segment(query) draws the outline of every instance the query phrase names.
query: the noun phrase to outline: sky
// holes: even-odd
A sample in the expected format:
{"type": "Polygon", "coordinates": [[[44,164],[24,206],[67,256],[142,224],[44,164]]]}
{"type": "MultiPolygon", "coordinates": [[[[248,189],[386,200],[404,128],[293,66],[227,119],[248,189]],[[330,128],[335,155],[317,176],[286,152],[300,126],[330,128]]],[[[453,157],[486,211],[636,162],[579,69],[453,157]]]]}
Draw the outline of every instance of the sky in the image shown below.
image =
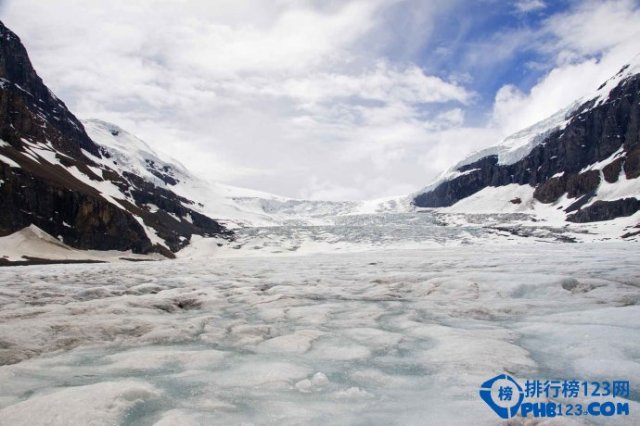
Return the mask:
{"type": "Polygon", "coordinates": [[[143,0],[0,0],[0,19],[21,37],[40,76],[79,118],[100,118],[138,135],[158,151],[174,158],[197,174],[211,180],[297,198],[328,200],[370,199],[414,193],[471,152],[496,143],[509,134],[533,124],[593,91],[640,51],[640,0],[599,1],[547,0],[143,0]]]}

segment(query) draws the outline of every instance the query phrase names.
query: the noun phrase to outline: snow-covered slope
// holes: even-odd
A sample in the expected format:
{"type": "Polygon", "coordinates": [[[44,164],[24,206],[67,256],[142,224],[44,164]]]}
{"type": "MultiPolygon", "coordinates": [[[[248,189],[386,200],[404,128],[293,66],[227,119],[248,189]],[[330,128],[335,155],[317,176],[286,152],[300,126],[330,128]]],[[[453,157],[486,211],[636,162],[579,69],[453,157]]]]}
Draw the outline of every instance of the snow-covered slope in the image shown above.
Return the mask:
{"type": "Polygon", "coordinates": [[[62,262],[85,261],[105,262],[124,261],[158,260],[162,257],[158,254],[152,255],[141,255],[130,252],[114,251],[80,250],[72,248],[53,237],[33,224],[8,236],[0,237],[0,264],[38,263],[45,260],[62,262]]]}
{"type": "Polygon", "coordinates": [[[405,211],[410,208],[407,196],[365,201],[318,201],[294,199],[259,191],[212,182],[201,178],[188,171],[179,161],[158,153],[147,143],[134,135],[115,125],[99,120],[91,119],[83,122],[89,136],[109,154],[109,158],[104,160],[109,166],[116,169],[121,173],[133,173],[156,185],[162,186],[187,199],[196,202],[189,207],[208,216],[222,221],[231,227],[246,226],[262,226],[279,225],[295,221],[306,224],[324,224],[339,216],[390,211],[405,211]]]}

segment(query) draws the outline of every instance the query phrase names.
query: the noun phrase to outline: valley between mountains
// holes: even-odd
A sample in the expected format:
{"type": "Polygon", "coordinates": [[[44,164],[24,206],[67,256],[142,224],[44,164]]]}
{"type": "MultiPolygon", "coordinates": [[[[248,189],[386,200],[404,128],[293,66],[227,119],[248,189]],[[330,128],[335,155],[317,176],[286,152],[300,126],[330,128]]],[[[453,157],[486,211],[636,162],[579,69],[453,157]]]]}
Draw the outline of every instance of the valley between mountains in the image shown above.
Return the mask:
{"type": "MultiPolygon", "coordinates": [[[[118,125],[97,119],[80,120],[50,91],[35,71],[18,36],[0,22],[0,425],[308,425],[381,424],[493,425],[497,418],[478,396],[479,384],[499,373],[526,378],[599,380],[624,379],[631,381],[630,415],[616,418],[619,425],[640,425],[640,264],[640,55],[632,58],[598,88],[551,117],[461,161],[428,186],[416,181],[416,192],[378,200],[354,201],[300,200],[208,181],[118,125]]],[[[603,420],[567,417],[539,423],[518,416],[501,425],[598,425],[603,420]]]]}

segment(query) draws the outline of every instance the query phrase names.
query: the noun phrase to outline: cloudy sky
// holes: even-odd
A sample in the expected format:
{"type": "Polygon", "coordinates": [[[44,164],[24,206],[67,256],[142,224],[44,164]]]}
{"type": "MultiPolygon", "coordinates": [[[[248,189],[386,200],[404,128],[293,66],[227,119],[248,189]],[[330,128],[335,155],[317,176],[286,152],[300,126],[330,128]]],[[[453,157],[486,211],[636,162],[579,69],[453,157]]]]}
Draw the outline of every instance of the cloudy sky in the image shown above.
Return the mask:
{"type": "Polygon", "coordinates": [[[494,143],[511,132],[537,122],[594,89],[640,51],[640,1],[502,0],[237,0],[0,0],[0,18],[22,38],[40,75],[80,118],[99,118],[113,122],[143,138],[155,148],[177,159],[193,171],[213,180],[299,198],[328,199],[367,199],[414,192],[469,152],[494,143]]]}

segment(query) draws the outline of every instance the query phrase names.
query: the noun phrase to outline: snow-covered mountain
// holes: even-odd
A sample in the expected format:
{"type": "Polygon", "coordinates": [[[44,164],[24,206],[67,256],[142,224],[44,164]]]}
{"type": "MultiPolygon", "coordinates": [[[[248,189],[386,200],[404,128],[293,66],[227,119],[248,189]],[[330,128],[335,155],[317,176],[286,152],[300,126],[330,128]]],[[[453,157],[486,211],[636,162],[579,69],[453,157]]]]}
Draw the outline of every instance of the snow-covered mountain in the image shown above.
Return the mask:
{"type": "Polygon", "coordinates": [[[5,236],[33,225],[72,248],[87,249],[129,251],[136,253],[161,253],[167,257],[187,245],[192,235],[230,237],[230,233],[216,221],[196,211],[194,202],[177,194],[161,183],[171,183],[173,178],[158,165],[151,164],[147,169],[118,167],[118,161],[124,162],[126,156],[105,149],[91,139],[82,124],[44,84],[33,68],[23,44],[16,35],[0,22],[0,161],[0,236],[5,236]]]}
{"type": "Polygon", "coordinates": [[[615,75],[600,86],[593,93],[536,125],[510,136],[497,145],[475,153],[448,170],[433,183],[413,196],[413,203],[419,207],[447,207],[446,211],[486,213],[493,212],[534,212],[543,216],[562,216],[563,220],[581,223],[607,220],[631,216],[640,210],[640,78],[640,54],[615,75]]]}

